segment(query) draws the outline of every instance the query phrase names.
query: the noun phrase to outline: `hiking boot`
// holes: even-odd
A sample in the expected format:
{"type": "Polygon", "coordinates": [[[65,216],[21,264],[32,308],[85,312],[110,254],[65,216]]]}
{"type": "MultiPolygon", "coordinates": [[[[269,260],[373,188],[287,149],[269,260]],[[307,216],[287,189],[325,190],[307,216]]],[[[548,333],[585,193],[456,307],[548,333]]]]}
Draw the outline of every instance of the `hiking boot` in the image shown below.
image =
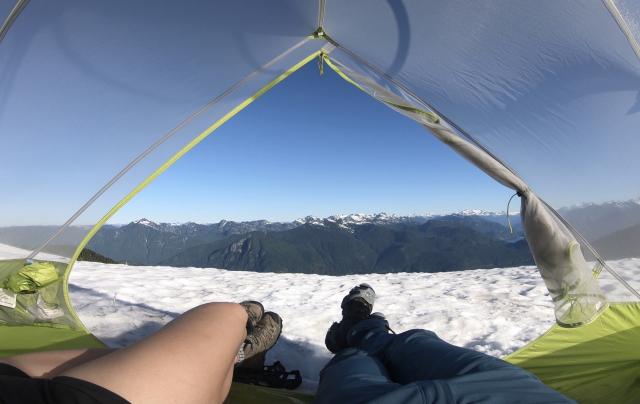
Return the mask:
{"type": "Polygon", "coordinates": [[[325,339],[325,344],[328,350],[334,354],[347,347],[347,335],[349,331],[354,325],[363,320],[368,318],[372,311],[375,298],[375,292],[370,285],[363,283],[351,289],[349,293],[344,297],[341,304],[342,312],[342,318],[340,322],[334,322],[327,332],[325,339]]]}
{"type": "Polygon", "coordinates": [[[282,331],[282,320],[280,316],[273,312],[266,312],[256,324],[252,333],[247,336],[243,347],[244,359],[247,359],[259,353],[267,351],[275,345],[282,331]]]}
{"type": "Polygon", "coordinates": [[[255,301],[244,301],[239,304],[244,308],[247,313],[248,317],[246,328],[247,330],[247,334],[251,334],[257,324],[264,315],[264,309],[263,305],[259,302],[255,301]]]}
{"type": "Polygon", "coordinates": [[[371,286],[365,283],[363,283],[351,289],[347,295],[343,299],[341,305],[343,317],[349,317],[361,320],[368,317],[372,311],[375,299],[375,291],[371,286]]]}

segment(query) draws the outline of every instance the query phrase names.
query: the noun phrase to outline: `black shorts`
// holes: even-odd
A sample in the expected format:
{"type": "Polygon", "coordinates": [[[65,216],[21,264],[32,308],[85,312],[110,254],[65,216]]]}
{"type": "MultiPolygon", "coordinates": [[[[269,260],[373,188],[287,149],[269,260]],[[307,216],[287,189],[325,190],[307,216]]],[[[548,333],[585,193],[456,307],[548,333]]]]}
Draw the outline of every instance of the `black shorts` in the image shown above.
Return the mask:
{"type": "Polygon", "coordinates": [[[60,376],[49,379],[42,379],[32,378],[17,368],[6,364],[0,364],[0,404],[18,404],[22,403],[37,404],[130,404],[127,400],[99,385],[73,377],[60,376]]]}

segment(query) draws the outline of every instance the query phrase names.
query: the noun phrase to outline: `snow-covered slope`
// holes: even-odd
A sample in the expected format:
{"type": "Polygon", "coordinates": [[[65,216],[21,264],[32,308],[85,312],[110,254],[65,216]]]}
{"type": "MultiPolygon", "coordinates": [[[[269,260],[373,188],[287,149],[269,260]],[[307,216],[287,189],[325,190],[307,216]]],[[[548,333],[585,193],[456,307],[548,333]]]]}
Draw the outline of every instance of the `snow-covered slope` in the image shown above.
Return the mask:
{"type": "MultiPolygon", "coordinates": [[[[15,259],[20,259],[25,258],[32,252],[27,250],[9,245],[3,244],[0,243],[0,260],[15,259]]],[[[42,260],[55,260],[61,262],[68,262],[70,259],[63,257],[57,255],[45,253],[39,253],[36,258],[42,260]]]]}
{"type": "MultiPolygon", "coordinates": [[[[406,273],[332,277],[316,275],[237,272],[215,269],[156,267],[133,267],[82,262],[78,264],[71,276],[71,297],[80,317],[92,332],[112,346],[127,345],[151,333],[182,312],[198,304],[209,301],[241,301],[247,299],[255,299],[263,302],[267,310],[278,312],[284,318],[284,330],[281,339],[268,356],[268,362],[279,360],[288,368],[302,370],[306,389],[313,390],[318,380],[318,374],[330,356],[323,343],[326,330],[332,321],[339,319],[341,297],[355,284],[366,281],[376,289],[378,297],[374,310],[384,312],[396,333],[418,327],[430,329],[452,343],[501,357],[514,351],[540,335],[553,324],[553,308],[546,289],[535,267],[504,268],[429,274],[423,273],[406,273]]],[[[636,287],[640,289],[640,259],[628,259],[610,263],[624,276],[636,287]]],[[[624,300],[629,297],[609,276],[603,275],[603,287],[614,300],[624,300]]]]}

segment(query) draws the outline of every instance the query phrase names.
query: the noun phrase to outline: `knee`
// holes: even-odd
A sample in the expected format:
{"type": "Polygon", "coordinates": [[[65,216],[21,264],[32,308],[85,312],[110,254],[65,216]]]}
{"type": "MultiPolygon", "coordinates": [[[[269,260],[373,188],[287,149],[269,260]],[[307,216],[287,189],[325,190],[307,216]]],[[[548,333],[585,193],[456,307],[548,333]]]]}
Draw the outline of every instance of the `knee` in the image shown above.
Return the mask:
{"type": "Polygon", "coordinates": [[[445,342],[439,338],[435,332],[429,330],[421,329],[413,329],[401,333],[396,335],[394,342],[397,344],[404,345],[411,343],[416,343],[421,344],[427,341],[434,341],[445,342]]]}
{"type": "Polygon", "coordinates": [[[413,335],[418,335],[423,337],[427,337],[431,338],[440,339],[436,333],[430,330],[422,329],[414,329],[407,331],[402,334],[413,335]]]}
{"type": "Polygon", "coordinates": [[[240,304],[231,302],[207,302],[209,303],[204,303],[197,306],[193,309],[204,310],[208,311],[213,310],[238,311],[244,311],[244,308],[240,304]]]}
{"type": "Polygon", "coordinates": [[[205,315],[218,317],[222,316],[228,318],[235,319],[244,324],[247,320],[247,314],[244,308],[240,304],[225,302],[211,302],[209,303],[202,304],[189,311],[197,312],[205,315]]]}

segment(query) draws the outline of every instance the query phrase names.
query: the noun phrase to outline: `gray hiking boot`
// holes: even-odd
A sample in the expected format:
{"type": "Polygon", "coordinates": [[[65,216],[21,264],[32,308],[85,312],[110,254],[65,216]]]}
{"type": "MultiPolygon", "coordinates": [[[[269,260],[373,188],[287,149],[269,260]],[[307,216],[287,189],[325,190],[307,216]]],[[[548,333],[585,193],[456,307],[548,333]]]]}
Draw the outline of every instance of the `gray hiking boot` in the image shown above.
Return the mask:
{"type": "Polygon", "coordinates": [[[259,302],[255,301],[244,301],[239,304],[244,308],[247,313],[248,317],[247,325],[246,326],[247,330],[247,334],[251,334],[257,324],[264,315],[264,309],[263,305],[259,302]]]}
{"type": "Polygon", "coordinates": [[[282,331],[282,320],[280,316],[273,312],[265,312],[261,319],[256,324],[252,333],[247,336],[243,347],[244,359],[247,359],[260,353],[271,349],[276,343],[282,331]]]}
{"type": "Polygon", "coordinates": [[[332,324],[327,332],[325,339],[325,344],[328,350],[334,354],[347,347],[347,334],[352,327],[357,323],[368,318],[372,311],[375,298],[375,292],[370,285],[363,283],[351,289],[349,293],[344,297],[341,304],[342,312],[342,320],[332,324]]]}

